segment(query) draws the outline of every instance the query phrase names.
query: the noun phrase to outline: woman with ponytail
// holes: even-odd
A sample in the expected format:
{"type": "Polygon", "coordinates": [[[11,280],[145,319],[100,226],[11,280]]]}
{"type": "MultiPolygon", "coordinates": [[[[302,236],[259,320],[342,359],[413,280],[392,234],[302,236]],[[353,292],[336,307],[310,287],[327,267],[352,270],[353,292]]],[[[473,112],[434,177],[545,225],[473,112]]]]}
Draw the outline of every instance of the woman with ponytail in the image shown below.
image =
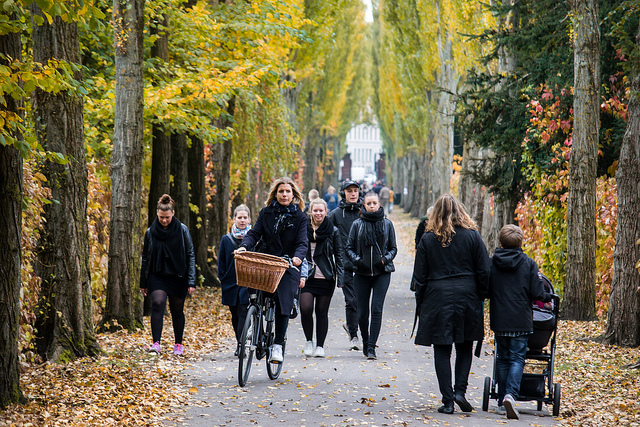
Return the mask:
{"type": "Polygon", "coordinates": [[[145,233],[144,242],[140,283],[140,290],[144,296],[150,295],[151,303],[151,325],[153,344],[148,347],[148,351],[160,354],[164,312],[168,297],[175,338],[174,355],[183,355],[183,335],[185,323],[184,304],[187,294],[192,294],[195,290],[196,280],[194,248],[188,228],[174,217],[175,207],[175,202],[169,195],[165,194],[159,200],[157,206],[157,217],[145,233]]]}
{"type": "Polygon", "coordinates": [[[358,321],[363,341],[363,353],[368,359],[375,360],[377,356],[375,350],[381,327],[383,306],[386,295],[390,282],[390,273],[396,270],[392,262],[397,253],[395,231],[392,222],[386,218],[378,196],[375,192],[371,191],[364,196],[360,218],[354,221],[351,227],[347,243],[347,257],[355,266],[354,286],[356,291],[358,312],[358,321]],[[369,324],[369,316],[371,312],[371,318],[369,324]]]}

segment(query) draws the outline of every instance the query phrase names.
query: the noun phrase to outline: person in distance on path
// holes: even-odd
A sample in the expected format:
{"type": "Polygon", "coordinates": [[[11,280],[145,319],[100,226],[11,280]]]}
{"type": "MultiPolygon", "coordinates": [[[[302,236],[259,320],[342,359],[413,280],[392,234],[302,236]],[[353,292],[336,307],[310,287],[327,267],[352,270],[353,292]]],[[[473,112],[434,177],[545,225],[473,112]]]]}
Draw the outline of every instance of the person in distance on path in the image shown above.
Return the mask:
{"type": "Polygon", "coordinates": [[[454,400],[465,413],[474,410],[465,397],[473,353],[473,341],[481,341],[484,335],[483,300],[488,293],[490,263],[486,248],[473,220],[468,215],[463,205],[452,195],[446,194],[438,198],[429,217],[425,233],[421,239],[416,252],[413,277],[416,287],[416,307],[419,325],[414,344],[434,347],[434,362],[443,404],[437,411],[449,414],[454,413],[454,400]],[[456,348],[455,382],[452,388],[451,367],[451,351],[454,344],[456,348]]]}
{"type": "MultiPolygon", "coordinates": [[[[286,255],[290,257],[294,266],[300,267],[308,249],[307,226],[307,216],[303,213],[304,203],[300,192],[294,181],[287,177],[282,177],[275,180],[270,190],[266,205],[259,213],[258,218],[253,227],[244,238],[238,252],[256,248],[257,243],[262,240],[260,252],[281,257],[286,255]]],[[[302,286],[300,270],[288,268],[285,272],[275,293],[276,301],[275,338],[269,361],[275,363],[283,363],[283,346],[289,321],[298,287],[302,286]]]]}
{"type": "Polygon", "coordinates": [[[234,213],[234,221],[231,231],[222,237],[218,254],[218,276],[220,280],[222,292],[222,304],[228,306],[232,317],[232,324],[237,341],[237,346],[234,354],[237,356],[240,344],[240,339],[246,316],[248,310],[249,298],[248,288],[237,285],[237,281],[233,254],[240,246],[244,237],[251,228],[250,220],[250,213],[249,208],[243,204],[235,208],[234,213]]]}
{"type": "MultiPolygon", "coordinates": [[[[341,187],[340,193],[341,199],[337,208],[331,211],[328,215],[328,219],[338,228],[343,245],[346,250],[346,244],[352,224],[359,216],[361,205],[361,191],[360,186],[356,181],[350,180],[345,180],[341,187]]],[[[345,311],[346,321],[343,327],[349,336],[350,342],[350,350],[359,350],[358,332],[357,302],[354,285],[354,272],[355,268],[344,252],[343,256],[344,268],[344,273],[342,279],[338,282],[337,286],[342,289],[345,301],[345,311]]]]}
{"type": "Polygon", "coordinates": [[[184,304],[186,296],[194,293],[196,284],[195,255],[192,240],[187,226],[174,217],[175,209],[175,202],[169,195],[165,194],[159,200],[157,204],[157,217],[145,233],[142,260],[140,283],[140,289],[143,295],[150,294],[151,306],[151,325],[153,344],[148,347],[148,351],[160,354],[164,312],[168,297],[175,338],[174,355],[183,355],[183,336],[185,323],[184,304]]]}
{"type": "Polygon", "coordinates": [[[337,282],[341,281],[343,273],[343,265],[342,258],[344,251],[338,229],[326,218],[327,212],[327,206],[325,201],[319,198],[311,201],[310,206],[310,221],[307,228],[309,247],[306,257],[309,267],[308,279],[301,291],[300,300],[300,311],[302,324],[307,343],[304,350],[305,357],[325,357],[324,344],[328,329],[328,312],[332,296],[337,282]],[[313,319],[314,305],[316,317],[316,348],[313,344],[313,319]]]}
{"type": "Polygon", "coordinates": [[[379,196],[374,192],[369,192],[364,196],[361,217],[352,224],[347,243],[347,256],[355,267],[354,285],[356,292],[358,308],[358,320],[363,342],[363,352],[368,359],[375,360],[377,356],[375,350],[381,327],[384,301],[390,282],[391,273],[395,270],[393,260],[397,253],[395,233],[393,225],[384,215],[384,211],[380,203],[379,196]]]}

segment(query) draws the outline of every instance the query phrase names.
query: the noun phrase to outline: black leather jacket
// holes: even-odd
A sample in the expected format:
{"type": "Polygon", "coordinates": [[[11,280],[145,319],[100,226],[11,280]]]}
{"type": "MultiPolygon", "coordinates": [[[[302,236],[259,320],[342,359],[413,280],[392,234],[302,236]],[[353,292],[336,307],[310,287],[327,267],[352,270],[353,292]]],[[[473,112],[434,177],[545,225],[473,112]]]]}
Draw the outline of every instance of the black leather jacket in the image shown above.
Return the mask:
{"type": "Polygon", "coordinates": [[[376,239],[382,242],[379,246],[365,246],[363,234],[364,222],[361,218],[354,221],[349,234],[346,253],[348,258],[355,266],[355,273],[367,276],[375,276],[386,272],[389,273],[395,271],[393,260],[397,254],[397,248],[394,228],[392,222],[388,219],[384,217],[382,240],[376,239]]]}
{"type": "MultiPolygon", "coordinates": [[[[186,273],[188,277],[188,287],[196,287],[196,279],[195,256],[193,244],[188,228],[185,224],[181,224],[183,235],[183,239],[185,246],[185,251],[187,259],[187,269],[186,273]]],[[[148,255],[153,244],[153,240],[149,229],[147,229],[144,238],[144,244],[142,256],[142,262],[140,278],[140,288],[147,288],[147,280],[149,276],[149,271],[150,265],[148,255]]]]}
{"type": "Polygon", "coordinates": [[[311,261],[311,249],[310,247],[307,254],[307,260],[313,262],[320,270],[326,279],[331,280],[335,283],[342,284],[344,270],[343,265],[344,249],[338,228],[334,226],[330,237],[321,242],[317,242],[314,255],[311,261]]]}

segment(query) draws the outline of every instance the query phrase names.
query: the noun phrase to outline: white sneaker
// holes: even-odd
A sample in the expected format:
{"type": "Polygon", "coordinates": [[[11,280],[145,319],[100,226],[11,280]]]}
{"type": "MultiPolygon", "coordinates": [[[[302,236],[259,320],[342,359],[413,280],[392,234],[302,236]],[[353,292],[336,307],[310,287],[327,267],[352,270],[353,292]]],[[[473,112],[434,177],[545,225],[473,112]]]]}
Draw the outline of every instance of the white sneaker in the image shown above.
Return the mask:
{"type": "Polygon", "coordinates": [[[282,345],[274,344],[272,347],[269,362],[274,363],[282,363],[283,361],[283,356],[282,345]]]}
{"type": "Polygon", "coordinates": [[[305,347],[304,352],[303,352],[305,356],[310,357],[314,354],[314,348],[313,341],[307,341],[305,347]]]}
{"type": "Polygon", "coordinates": [[[359,350],[359,342],[358,337],[355,337],[351,339],[350,344],[350,350],[359,350]]]}
{"type": "Polygon", "coordinates": [[[323,348],[323,347],[317,346],[313,355],[314,357],[318,357],[322,358],[325,357],[325,352],[323,348]]]}
{"type": "Polygon", "coordinates": [[[516,407],[516,403],[514,399],[510,394],[506,394],[504,397],[503,403],[506,413],[508,419],[519,419],[519,413],[516,407]]]}

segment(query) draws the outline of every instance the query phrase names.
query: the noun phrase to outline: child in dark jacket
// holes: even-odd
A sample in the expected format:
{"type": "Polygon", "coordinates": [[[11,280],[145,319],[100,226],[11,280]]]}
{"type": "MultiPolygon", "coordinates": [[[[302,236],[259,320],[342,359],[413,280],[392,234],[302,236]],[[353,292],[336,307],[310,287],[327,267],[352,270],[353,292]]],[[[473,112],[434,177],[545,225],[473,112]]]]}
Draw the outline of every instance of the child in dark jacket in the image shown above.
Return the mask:
{"type": "Polygon", "coordinates": [[[519,419],[515,401],[518,397],[529,337],[533,332],[533,323],[532,302],[537,301],[551,301],[551,295],[546,292],[539,277],[537,264],[522,251],[523,232],[518,226],[510,224],[503,227],[499,232],[500,248],[496,249],[492,262],[489,293],[490,303],[490,325],[495,334],[496,358],[496,380],[498,387],[498,404],[504,406],[508,419],[519,419]]]}

